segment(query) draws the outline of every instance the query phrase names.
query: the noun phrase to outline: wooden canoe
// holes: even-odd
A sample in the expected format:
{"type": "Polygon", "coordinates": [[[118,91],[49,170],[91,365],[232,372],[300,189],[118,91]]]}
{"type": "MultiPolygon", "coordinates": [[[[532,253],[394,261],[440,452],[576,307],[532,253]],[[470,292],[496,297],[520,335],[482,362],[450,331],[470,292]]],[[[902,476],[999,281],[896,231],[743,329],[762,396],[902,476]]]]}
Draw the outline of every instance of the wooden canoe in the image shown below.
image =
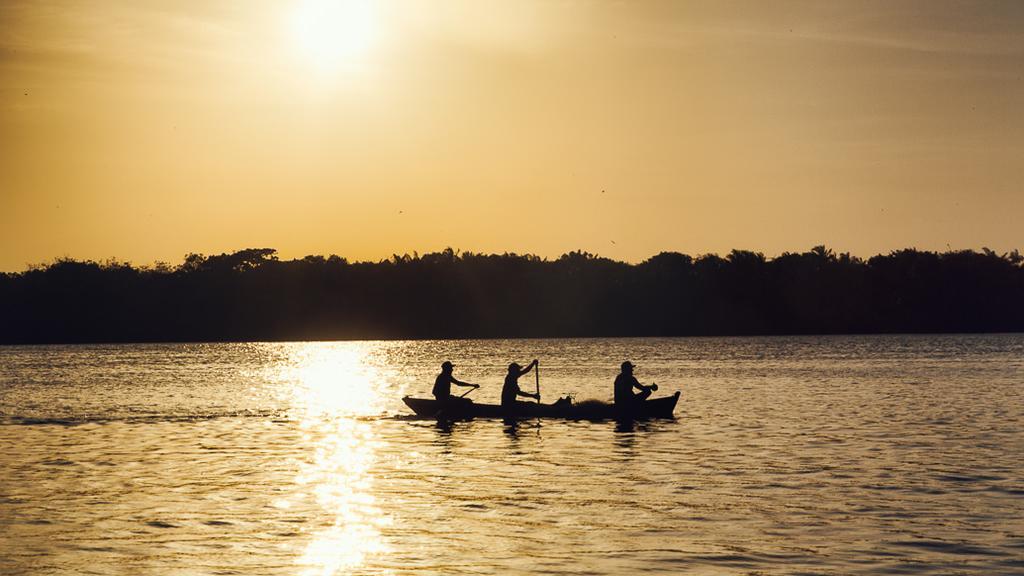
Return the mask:
{"type": "Polygon", "coordinates": [[[514,411],[505,410],[501,405],[478,403],[467,400],[454,401],[443,407],[436,399],[415,398],[407,396],[402,401],[420,417],[450,420],[461,420],[475,418],[551,418],[581,420],[628,420],[658,418],[673,418],[674,410],[680,395],[678,391],[671,396],[647,400],[626,408],[609,403],[591,401],[575,404],[565,401],[548,404],[518,403],[514,411]]]}

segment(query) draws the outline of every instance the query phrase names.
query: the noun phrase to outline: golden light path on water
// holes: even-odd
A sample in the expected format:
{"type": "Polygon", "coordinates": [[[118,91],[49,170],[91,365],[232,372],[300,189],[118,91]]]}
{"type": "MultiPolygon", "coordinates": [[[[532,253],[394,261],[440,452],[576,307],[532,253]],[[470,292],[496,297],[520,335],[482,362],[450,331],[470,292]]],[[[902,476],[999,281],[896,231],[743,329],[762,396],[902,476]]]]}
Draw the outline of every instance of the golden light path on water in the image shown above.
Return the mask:
{"type": "Polygon", "coordinates": [[[357,418],[381,413],[384,398],[381,387],[386,375],[366,361],[372,349],[368,343],[312,343],[289,346],[287,361],[277,368],[276,378],[282,383],[281,393],[288,395],[305,444],[294,481],[294,492],[277,500],[273,505],[286,509],[304,501],[307,507],[315,507],[320,519],[296,561],[303,576],[325,576],[347,572],[362,566],[369,556],[387,553],[380,530],[390,519],[382,513],[374,495],[374,478],[370,471],[382,445],[369,422],[357,418]]]}

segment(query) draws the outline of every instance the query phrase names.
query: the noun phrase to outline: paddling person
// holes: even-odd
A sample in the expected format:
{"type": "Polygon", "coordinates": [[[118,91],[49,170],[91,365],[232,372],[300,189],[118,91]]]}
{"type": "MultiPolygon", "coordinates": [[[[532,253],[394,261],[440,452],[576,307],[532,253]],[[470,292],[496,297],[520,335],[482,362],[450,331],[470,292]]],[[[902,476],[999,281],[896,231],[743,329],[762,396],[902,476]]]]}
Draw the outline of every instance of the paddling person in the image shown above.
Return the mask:
{"type": "Polygon", "coordinates": [[[538,360],[534,359],[526,368],[521,368],[520,365],[514,362],[509,365],[507,374],[504,381],[501,396],[501,405],[505,412],[517,412],[521,404],[527,404],[518,401],[517,397],[521,396],[536,399],[539,403],[540,399],[540,393],[531,393],[521,390],[518,384],[518,379],[532,370],[538,365],[538,360]]]}
{"type": "Polygon", "coordinates": [[[621,372],[616,378],[614,382],[614,402],[617,407],[629,407],[644,401],[651,395],[652,391],[657,390],[657,384],[646,385],[640,384],[633,374],[634,365],[630,361],[626,361],[621,364],[621,372]],[[634,388],[642,391],[637,394],[632,393],[634,388]]]}
{"type": "Polygon", "coordinates": [[[453,375],[453,371],[454,365],[449,361],[444,361],[441,366],[441,373],[436,377],[432,392],[436,400],[444,403],[448,403],[456,401],[463,402],[470,402],[470,400],[451,396],[451,384],[455,384],[462,387],[479,388],[480,385],[463,382],[456,379],[453,375]]]}

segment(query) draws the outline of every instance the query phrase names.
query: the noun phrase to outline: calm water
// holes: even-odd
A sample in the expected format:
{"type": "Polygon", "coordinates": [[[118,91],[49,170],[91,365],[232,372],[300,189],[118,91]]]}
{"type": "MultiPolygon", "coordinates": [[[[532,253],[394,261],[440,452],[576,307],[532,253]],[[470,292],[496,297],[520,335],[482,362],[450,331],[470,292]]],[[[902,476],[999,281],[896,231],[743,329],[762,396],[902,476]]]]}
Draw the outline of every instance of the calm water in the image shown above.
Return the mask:
{"type": "Polygon", "coordinates": [[[0,347],[0,574],[616,574],[631,573],[752,574],[1022,574],[1024,570],[1024,335],[723,339],[651,339],[0,347]],[[497,402],[504,364],[541,359],[541,390],[548,402],[572,391],[578,399],[609,398],[618,362],[631,358],[641,381],[660,383],[661,393],[682,390],[677,420],[625,426],[610,423],[473,421],[446,426],[407,418],[401,395],[427,395],[439,362],[454,360],[457,377],[484,385],[470,397],[497,402]]]}

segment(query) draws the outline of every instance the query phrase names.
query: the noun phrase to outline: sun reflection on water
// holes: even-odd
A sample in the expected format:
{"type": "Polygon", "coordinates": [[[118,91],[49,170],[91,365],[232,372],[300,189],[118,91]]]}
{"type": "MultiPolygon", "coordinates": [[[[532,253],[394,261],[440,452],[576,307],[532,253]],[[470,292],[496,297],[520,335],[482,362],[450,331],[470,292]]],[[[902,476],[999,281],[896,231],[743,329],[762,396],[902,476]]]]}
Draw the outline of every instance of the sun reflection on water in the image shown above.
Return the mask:
{"type": "Polygon", "coordinates": [[[368,360],[372,349],[366,343],[313,343],[303,345],[290,353],[290,360],[284,369],[287,373],[283,379],[293,384],[289,391],[292,396],[292,404],[300,413],[303,419],[349,415],[371,415],[381,413],[385,400],[381,390],[385,375],[368,360]]]}
{"type": "Polygon", "coordinates": [[[380,529],[389,522],[376,501],[372,468],[382,444],[376,437],[372,425],[355,417],[381,413],[385,400],[385,376],[369,361],[370,347],[360,343],[309,343],[289,351],[288,359],[278,375],[307,444],[294,481],[294,494],[276,503],[282,507],[291,507],[294,500],[305,501],[314,516],[306,520],[316,527],[296,561],[303,575],[324,576],[347,572],[365,565],[369,558],[387,552],[380,529]]]}
{"type": "Polygon", "coordinates": [[[368,556],[384,553],[386,549],[381,539],[380,527],[387,524],[387,519],[378,506],[373,491],[373,476],[371,470],[380,443],[374,437],[371,427],[367,423],[344,419],[331,423],[321,423],[312,435],[317,438],[311,460],[303,466],[296,480],[314,499],[323,512],[326,525],[316,531],[298,562],[305,569],[300,573],[312,576],[333,574],[362,565],[368,556]]]}

